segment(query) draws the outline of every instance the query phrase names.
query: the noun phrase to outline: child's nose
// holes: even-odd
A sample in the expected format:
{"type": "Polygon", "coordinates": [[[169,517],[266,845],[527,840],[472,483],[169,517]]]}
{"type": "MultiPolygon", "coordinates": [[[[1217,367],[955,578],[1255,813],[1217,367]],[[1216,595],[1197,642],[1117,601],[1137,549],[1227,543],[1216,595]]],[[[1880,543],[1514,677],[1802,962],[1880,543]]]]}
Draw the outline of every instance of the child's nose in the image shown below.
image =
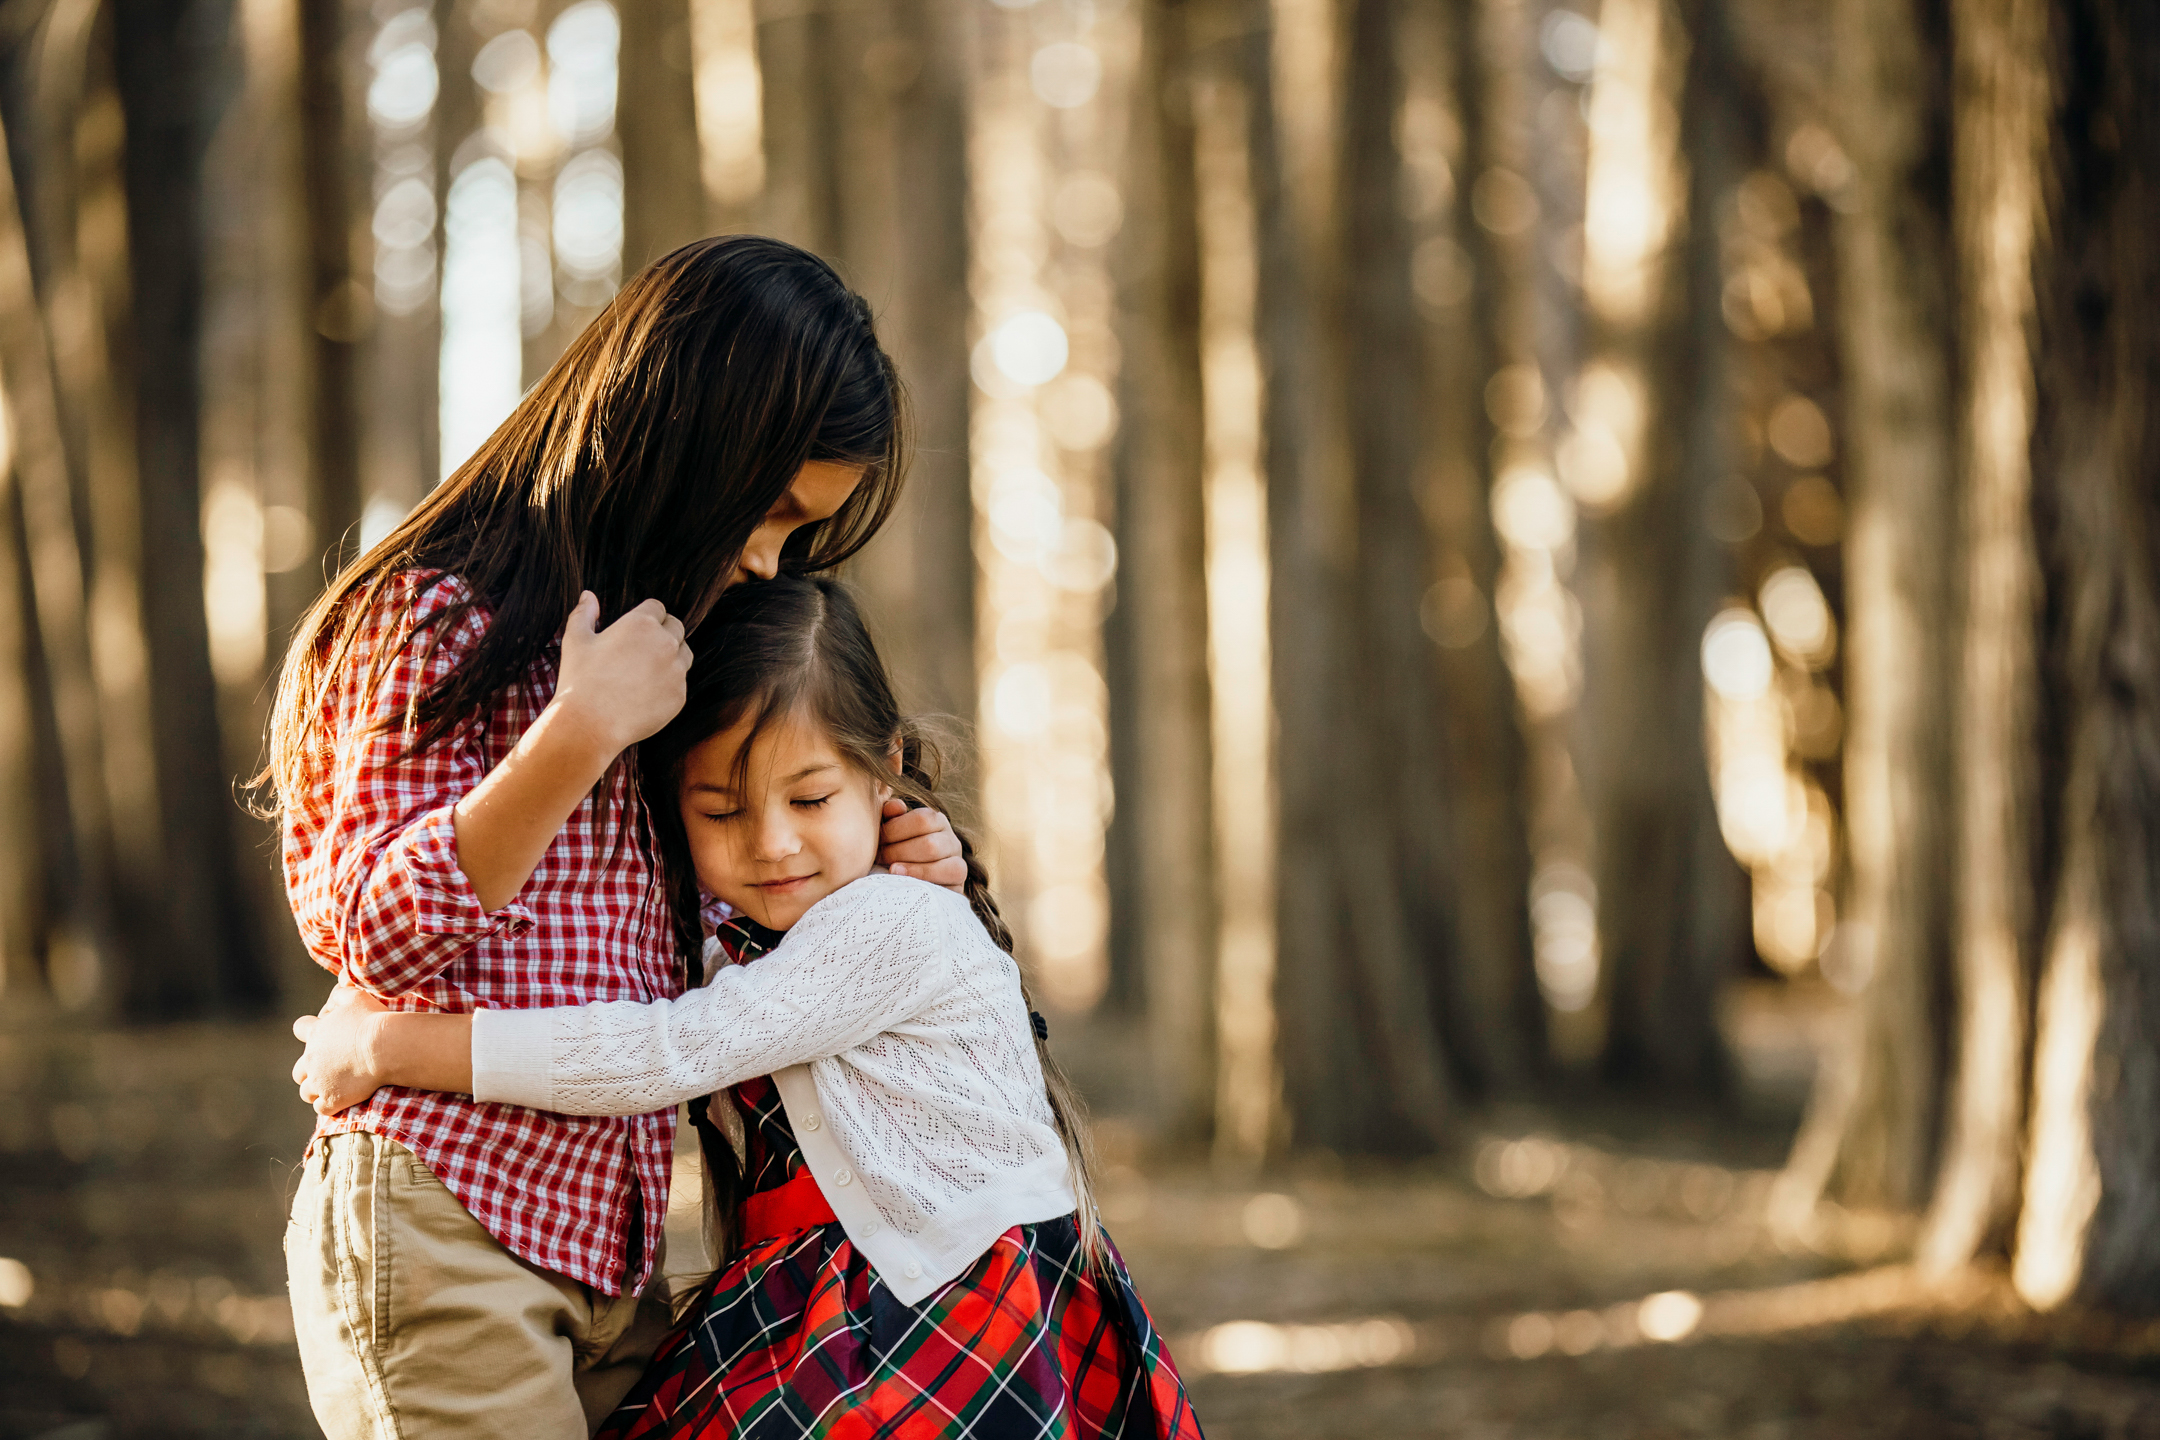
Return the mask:
{"type": "Polygon", "coordinates": [[[766,816],[759,826],[755,841],[756,851],[755,858],[762,862],[773,862],[788,859],[800,849],[799,839],[786,814],[766,816]]]}

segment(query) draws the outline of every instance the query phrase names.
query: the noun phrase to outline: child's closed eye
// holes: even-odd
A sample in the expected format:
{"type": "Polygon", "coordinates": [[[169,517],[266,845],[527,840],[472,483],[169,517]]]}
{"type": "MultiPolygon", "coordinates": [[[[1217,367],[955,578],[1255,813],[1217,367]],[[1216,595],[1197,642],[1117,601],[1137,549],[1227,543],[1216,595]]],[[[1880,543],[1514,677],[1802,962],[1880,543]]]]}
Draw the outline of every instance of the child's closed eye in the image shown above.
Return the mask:
{"type": "Polygon", "coordinates": [[[793,803],[799,808],[814,809],[824,806],[832,797],[833,791],[819,796],[798,798],[793,803]]]}

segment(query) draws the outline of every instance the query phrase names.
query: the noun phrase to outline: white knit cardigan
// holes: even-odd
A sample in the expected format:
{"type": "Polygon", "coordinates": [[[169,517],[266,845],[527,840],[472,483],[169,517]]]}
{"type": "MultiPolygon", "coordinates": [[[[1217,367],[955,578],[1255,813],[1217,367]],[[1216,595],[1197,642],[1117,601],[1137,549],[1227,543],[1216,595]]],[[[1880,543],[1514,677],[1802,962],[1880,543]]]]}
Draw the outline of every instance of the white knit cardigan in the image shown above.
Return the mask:
{"type": "Polygon", "coordinates": [[[472,1035],[473,1098],[568,1114],[617,1115],[655,1111],[759,1075],[772,1075],[805,1160],[845,1231],[898,1300],[913,1305],[965,1271],[1008,1227],[1070,1215],[1077,1209],[1066,1154],[1049,1107],[1015,961],[992,941],[962,896],[920,880],[873,873],[814,904],[773,952],[748,965],[720,967],[705,986],[668,1001],[475,1012],[472,1035]]]}

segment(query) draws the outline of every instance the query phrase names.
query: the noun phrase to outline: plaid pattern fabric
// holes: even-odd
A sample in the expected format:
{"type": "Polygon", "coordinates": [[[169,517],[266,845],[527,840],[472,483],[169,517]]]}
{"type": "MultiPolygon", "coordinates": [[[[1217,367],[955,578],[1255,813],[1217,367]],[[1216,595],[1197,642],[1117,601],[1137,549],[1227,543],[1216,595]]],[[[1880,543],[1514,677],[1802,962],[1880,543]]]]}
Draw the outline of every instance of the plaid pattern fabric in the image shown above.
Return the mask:
{"type": "MultiPolygon", "coordinates": [[[[454,629],[415,633],[466,593],[456,578],[414,573],[378,605],[327,703],[321,769],[303,793],[287,797],[283,851],[287,889],[301,936],[317,963],[404,1011],[549,1007],[672,997],[681,990],[666,911],[639,843],[634,793],[618,785],[580,804],[515,900],[497,912],[484,913],[457,863],[451,808],[511,751],[553,694],[554,659],[548,656],[500,699],[484,724],[410,757],[397,722],[410,702],[445,677],[484,631],[486,617],[469,612],[454,629]],[[386,655],[380,683],[370,691],[366,680],[386,655]]],[[[570,1117],[394,1087],[317,1126],[316,1138],[357,1129],[395,1139],[417,1154],[491,1234],[522,1258],[613,1295],[649,1277],[661,1227],[646,1224],[639,1255],[625,1257],[635,1215],[665,1215],[673,1139],[673,1111],[629,1117],[570,1117]]]]}
{"type": "MultiPolygon", "coordinates": [[[[1073,1218],[1011,1228],[964,1275],[915,1307],[895,1301],[837,1222],[770,1239],[739,1252],[711,1281],[626,1401],[598,1432],[602,1440],[655,1440],[659,1437],[759,1440],[1009,1440],[1199,1440],[1201,1431],[1167,1350],[1114,1247],[1104,1274],[1085,1269],[1073,1218]]],[[[775,1086],[763,1077],[735,1086],[732,1095],[745,1124],[745,1170],[753,1194],[786,1183],[806,1170],[775,1086]]],[[[721,926],[718,934],[731,959],[754,959],[774,937],[745,919],[721,926]]]]}

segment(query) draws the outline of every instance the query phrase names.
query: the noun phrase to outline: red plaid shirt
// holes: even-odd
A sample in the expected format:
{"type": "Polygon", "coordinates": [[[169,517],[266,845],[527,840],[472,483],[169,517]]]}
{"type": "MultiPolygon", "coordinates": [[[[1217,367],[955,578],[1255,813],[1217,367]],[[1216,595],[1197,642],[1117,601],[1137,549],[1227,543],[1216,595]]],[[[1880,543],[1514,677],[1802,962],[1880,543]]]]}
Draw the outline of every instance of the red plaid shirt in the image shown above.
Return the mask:
{"type": "MultiPolygon", "coordinates": [[[[511,904],[484,913],[457,861],[452,807],[508,754],[553,694],[556,661],[551,654],[498,700],[486,723],[405,759],[400,719],[410,699],[444,678],[484,631],[486,615],[470,611],[455,628],[409,644],[416,626],[464,596],[463,582],[413,574],[380,602],[331,691],[322,717],[324,764],[304,793],[286,797],[284,861],[288,893],[303,941],[316,962],[402,1011],[548,1007],[674,997],[681,990],[665,906],[638,841],[634,794],[624,787],[581,803],[511,904]],[[389,644],[400,648],[371,693],[366,680],[389,644]]],[[[392,1086],[363,1105],[317,1123],[316,1137],[359,1130],[395,1139],[417,1154],[489,1231],[522,1258],[611,1294],[623,1293],[633,1198],[641,1192],[643,1242],[628,1283],[641,1288],[650,1275],[666,1209],[675,1119],[673,1110],[629,1117],[571,1117],[392,1086]]]]}

